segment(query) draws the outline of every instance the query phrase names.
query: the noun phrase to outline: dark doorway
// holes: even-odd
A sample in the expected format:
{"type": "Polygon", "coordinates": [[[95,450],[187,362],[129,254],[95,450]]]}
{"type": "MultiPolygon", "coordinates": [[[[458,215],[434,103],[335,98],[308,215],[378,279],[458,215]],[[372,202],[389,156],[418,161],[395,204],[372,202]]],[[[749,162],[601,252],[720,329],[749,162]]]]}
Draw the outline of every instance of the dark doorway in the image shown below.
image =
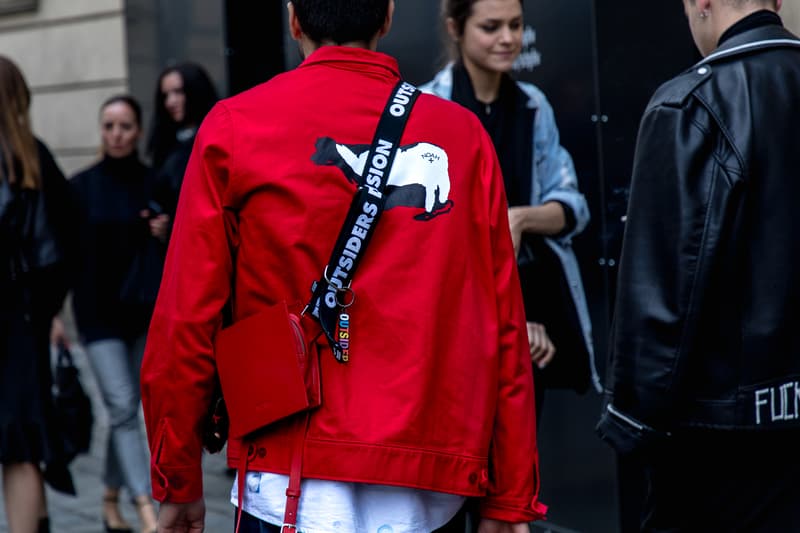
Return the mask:
{"type": "Polygon", "coordinates": [[[225,1],[225,26],[226,48],[229,94],[233,95],[265,81],[285,69],[283,46],[283,12],[286,8],[284,3],[271,1],[259,2],[225,1]]]}
{"type": "Polygon", "coordinates": [[[218,0],[171,0],[167,2],[156,0],[125,0],[125,11],[130,93],[142,103],[146,132],[149,126],[158,75],[165,67],[186,61],[199,63],[207,70],[220,94],[227,93],[226,64],[224,53],[223,27],[220,22],[223,18],[222,6],[218,0]]]}

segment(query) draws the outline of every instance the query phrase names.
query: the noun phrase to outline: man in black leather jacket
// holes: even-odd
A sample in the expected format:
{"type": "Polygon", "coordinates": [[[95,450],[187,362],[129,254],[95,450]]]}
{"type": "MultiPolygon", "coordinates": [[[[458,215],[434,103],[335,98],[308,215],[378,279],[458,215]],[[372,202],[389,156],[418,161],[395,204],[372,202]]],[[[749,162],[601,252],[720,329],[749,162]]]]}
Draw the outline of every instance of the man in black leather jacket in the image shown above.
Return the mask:
{"type": "Polygon", "coordinates": [[[800,531],[800,327],[800,218],[796,213],[800,192],[800,40],[784,28],[777,13],[782,0],[683,0],[694,41],[706,59],[662,86],[653,96],[640,125],[621,263],[608,378],[608,400],[598,427],[599,434],[621,454],[644,461],[650,483],[642,529],[650,531],[800,531]]]}

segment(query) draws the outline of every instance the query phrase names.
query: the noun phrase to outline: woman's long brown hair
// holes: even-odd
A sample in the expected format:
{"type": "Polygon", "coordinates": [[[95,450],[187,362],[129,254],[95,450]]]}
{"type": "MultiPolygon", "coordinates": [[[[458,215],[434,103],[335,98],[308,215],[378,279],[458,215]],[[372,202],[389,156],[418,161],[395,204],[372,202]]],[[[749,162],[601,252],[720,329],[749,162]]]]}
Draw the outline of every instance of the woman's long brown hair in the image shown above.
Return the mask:
{"type": "Polygon", "coordinates": [[[0,153],[2,157],[2,165],[0,165],[0,180],[6,179],[9,183],[18,184],[23,188],[36,189],[40,187],[40,169],[37,145],[31,129],[29,113],[30,101],[30,92],[20,69],[7,57],[0,55],[0,153]]]}

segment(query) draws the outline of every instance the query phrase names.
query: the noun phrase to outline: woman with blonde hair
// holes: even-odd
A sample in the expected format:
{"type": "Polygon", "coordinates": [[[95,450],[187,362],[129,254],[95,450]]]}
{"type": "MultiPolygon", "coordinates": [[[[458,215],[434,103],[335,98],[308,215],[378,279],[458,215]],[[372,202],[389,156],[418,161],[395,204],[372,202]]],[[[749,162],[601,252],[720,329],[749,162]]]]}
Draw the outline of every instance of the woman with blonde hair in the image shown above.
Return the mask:
{"type": "Polygon", "coordinates": [[[32,533],[49,531],[43,480],[55,471],[65,472],[63,451],[57,434],[52,405],[49,335],[53,318],[60,308],[67,289],[67,252],[72,248],[67,240],[71,233],[71,214],[68,185],[49,151],[32,133],[29,120],[30,92],[18,67],[6,57],[0,55],[0,296],[0,452],[2,468],[4,502],[10,531],[14,533],[32,533]]]}

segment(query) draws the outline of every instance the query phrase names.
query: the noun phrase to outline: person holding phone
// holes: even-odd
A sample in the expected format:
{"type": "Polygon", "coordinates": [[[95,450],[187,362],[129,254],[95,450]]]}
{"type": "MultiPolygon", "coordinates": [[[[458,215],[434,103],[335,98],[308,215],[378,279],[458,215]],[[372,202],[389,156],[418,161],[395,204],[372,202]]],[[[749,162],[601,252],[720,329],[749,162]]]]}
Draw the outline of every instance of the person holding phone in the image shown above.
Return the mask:
{"type": "Polygon", "coordinates": [[[120,489],[125,486],[136,505],[143,531],[155,531],[156,516],[150,495],[147,454],[139,420],[139,372],[146,333],[161,265],[161,254],[142,255],[142,251],[162,244],[166,237],[168,215],[156,213],[161,208],[150,199],[153,186],[152,172],[138,157],[137,146],[142,133],[140,105],[129,95],[117,95],[104,102],[100,110],[100,124],[103,153],[102,161],[76,175],[71,182],[80,214],[79,243],[79,264],[75,275],[73,302],[78,329],[110,417],[110,432],[107,443],[103,504],[103,520],[107,532],[131,531],[118,509],[120,489]],[[140,261],[156,262],[150,270],[154,286],[151,298],[140,295],[141,289],[130,286],[141,282],[143,271],[140,261]]]}
{"type": "Polygon", "coordinates": [[[641,531],[740,531],[755,532],[800,531],[800,460],[800,355],[796,319],[800,312],[800,246],[796,199],[800,196],[798,136],[800,80],[800,38],[785,28],[779,15],[781,0],[683,0],[683,6],[690,32],[703,59],[657,88],[643,115],[637,141],[610,345],[606,402],[597,430],[623,460],[642,463],[648,480],[641,531]]]}

